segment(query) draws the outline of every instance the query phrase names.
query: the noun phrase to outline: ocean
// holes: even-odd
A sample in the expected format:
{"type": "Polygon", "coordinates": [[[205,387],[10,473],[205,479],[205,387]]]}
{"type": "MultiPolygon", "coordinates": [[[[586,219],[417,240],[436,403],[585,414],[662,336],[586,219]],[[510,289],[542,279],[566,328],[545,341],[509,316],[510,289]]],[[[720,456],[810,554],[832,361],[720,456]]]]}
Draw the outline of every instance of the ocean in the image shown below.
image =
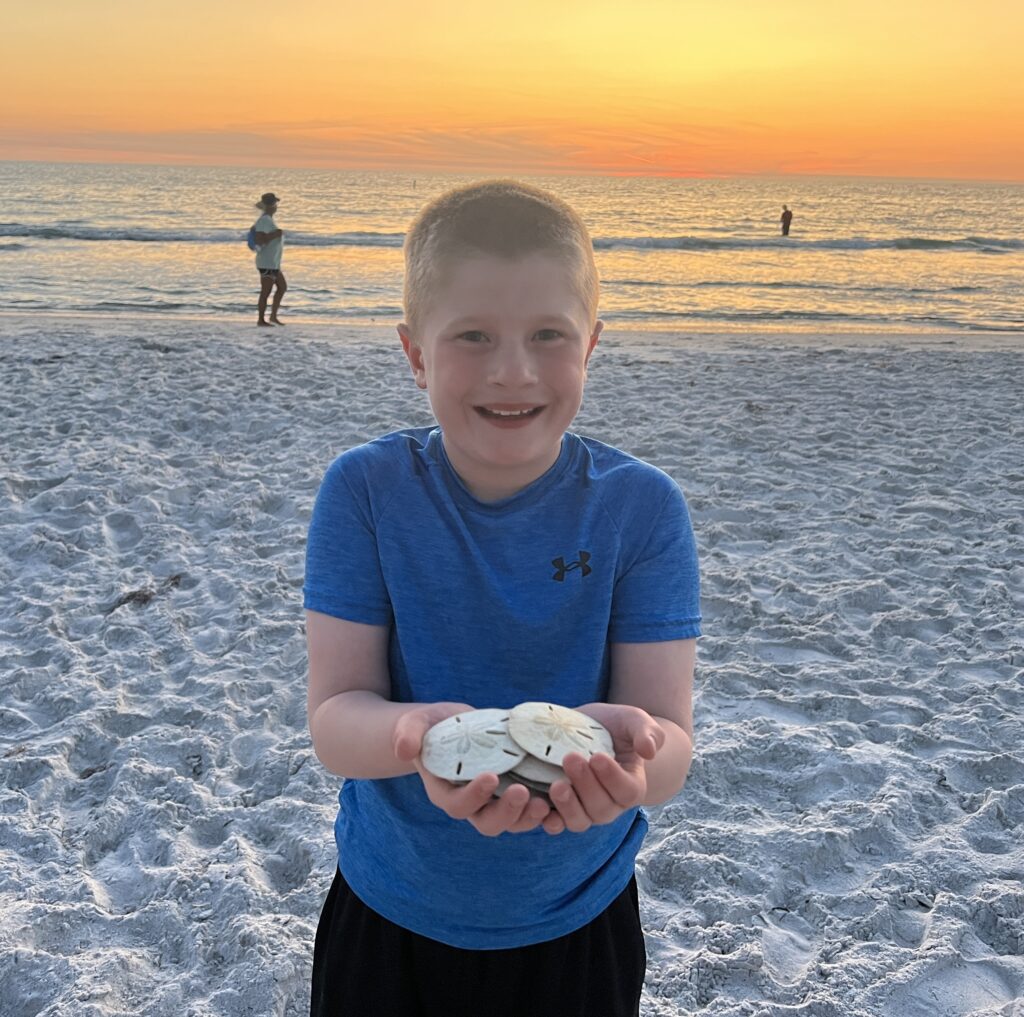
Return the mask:
{"type": "MultiPolygon", "coordinates": [[[[815,332],[985,330],[1024,332],[1024,184],[806,177],[702,179],[560,176],[523,178],[555,191],[577,207],[591,230],[602,285],[601,314],[608,327],[698,332],[752,329],[815,332]],[[784,202],[795,212],[790,237],[780,237],[779,216],[784,202]]],[[[290,284],[282,314],[294,319],[385,324],[402,320],[402,234],[419,208],[442,190],[476,176],[326,170],[0,162],[0,188],[7,197],[0,215],[0,277],[5,311],[190,316],[254,321],[257,277],[244,235],[259,213],[253,206],[261,192],[273,189],[282,199],[276,222],[286,233],[283,266],[290,284]]]]}

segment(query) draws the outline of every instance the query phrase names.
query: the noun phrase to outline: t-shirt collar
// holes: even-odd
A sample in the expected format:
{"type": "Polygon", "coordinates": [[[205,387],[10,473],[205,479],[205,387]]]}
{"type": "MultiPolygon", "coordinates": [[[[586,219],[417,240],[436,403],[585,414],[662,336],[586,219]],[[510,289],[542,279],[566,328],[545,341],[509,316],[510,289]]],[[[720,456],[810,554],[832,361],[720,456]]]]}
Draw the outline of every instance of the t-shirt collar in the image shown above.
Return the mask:
{"type": "Polygon", "coordinates": [[[567,432],[563,435],[558,457],[545,473],[520,490],[505,498],[492,501],[482,501],[472,494],[453,467],[444,448],[441,427],[436,427],[429,433],[427,446],[429,455],[440,465],[447,486],[458,503],[477,512],[491,514],[498,514],[517,510],[535,502],[557,482],[570,463],[574,446],[573,435],[567,432]]]}

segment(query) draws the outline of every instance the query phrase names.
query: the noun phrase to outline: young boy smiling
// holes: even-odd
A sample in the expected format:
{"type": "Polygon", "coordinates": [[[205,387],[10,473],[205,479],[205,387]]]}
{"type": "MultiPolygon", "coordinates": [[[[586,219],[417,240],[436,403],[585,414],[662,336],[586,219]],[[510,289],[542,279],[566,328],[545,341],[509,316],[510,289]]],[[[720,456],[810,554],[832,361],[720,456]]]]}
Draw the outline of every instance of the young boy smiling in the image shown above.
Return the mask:
{"type": "Polygon", "coordinates": [[[567,431],[581,404],[587,368],[603,326],[597,318],[598,280],[588,230],[571,207],[547,191],[513,181],[491,181],[450,190],[423,209],[406,236],[405,320],[398,331],[416,382],[428,394],[438,426],[399,431],[345,452],[327,469],[308,534],[305,598],[310,667],[308,705],[313,748],[330,771],[344,778],[337,821],[338,869],[321,916],[314,949],[313,1015],[403,1014],[454,1017],[625,1017],[638,1014],[646,960],[632,868],[646,829],[645,806],[671,799],[684,784],[692,753],[692,681],[700,615],[695,544],[683,495],[666,473],[611,447],[567,431]],[[497,775],[485,773],[459,788],[426,772],[419,758],[424,733],[434,724],[460,711],[538,700],[574,707],[600,721],[612,733],[615,757],[570,755],[547,803],[517,784],[495,799],[497,775]]]}

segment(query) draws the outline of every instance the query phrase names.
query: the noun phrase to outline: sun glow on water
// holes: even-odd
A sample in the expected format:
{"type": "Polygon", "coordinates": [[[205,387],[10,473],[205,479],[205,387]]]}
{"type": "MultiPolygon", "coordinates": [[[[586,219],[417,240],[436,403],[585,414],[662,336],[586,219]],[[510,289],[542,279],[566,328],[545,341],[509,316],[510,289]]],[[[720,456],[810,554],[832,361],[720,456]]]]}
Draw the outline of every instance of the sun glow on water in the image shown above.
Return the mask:
{"type": "MultiPolygon", "coordinates": [[[[744,178],[729,180],[565,176],[530,178],[562,195],[578,208],[591,229],[602,284],[601,313],[610,326],[700,331],[710,329],[870,330],[975,329],[1023,330],[1024,186],[820,178],[744,178]],[[796,210],[791,237],[779,236],[779,210],[783,200],[796,210]]],[[[0,163],[0,191],[9,195],[0,227],[0,281],[7,311],[122,312],[250,318],[256,274],[244,237],[255,216],[254,199],[269,188],[284,196],[277,220],[286,231],[284,266],[289,280],[288,314],[317,321],[397,323],[402,318],[402,237],[413,215],[429,198],[466,177],[294,169],[265,171],[222,168],[0,163]]]]}

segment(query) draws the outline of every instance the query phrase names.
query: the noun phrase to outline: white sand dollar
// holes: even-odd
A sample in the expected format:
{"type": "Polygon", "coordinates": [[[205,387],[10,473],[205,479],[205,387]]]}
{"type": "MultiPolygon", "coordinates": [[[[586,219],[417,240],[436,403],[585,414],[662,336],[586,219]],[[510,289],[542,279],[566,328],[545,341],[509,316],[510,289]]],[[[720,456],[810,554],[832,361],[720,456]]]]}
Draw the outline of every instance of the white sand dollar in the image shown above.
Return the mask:
{"type": "Polygon", "coordinates": [[[527,754],[523,760],[514,766],[514,776],[521,777],[533,783],[549,786],[557,780],[564,779],[565,775],[562,767],[544,761],[531,755],[527,754]]]}
{"type": "Polygon", "coordinates": [[[431,727],[423,738],[422,760],[426,769],[436,776],[453,781],[468,781],[483,773],[490,772],[503,774],[525,758],[526,751],[514,742],[508,732],[509,710],[485,709],[457,714],[431,727]]]}
{"type": "Polygon", "coordinates": [[[613,754],[613,744],[610,734],[599,722],[578,711],[550,703],[528,702],[517,705],[510,713],[508,729],[515,742],[537,759],[560,767],[567,753],[577,752],[587,758],[598,752],[613,754]]]}

